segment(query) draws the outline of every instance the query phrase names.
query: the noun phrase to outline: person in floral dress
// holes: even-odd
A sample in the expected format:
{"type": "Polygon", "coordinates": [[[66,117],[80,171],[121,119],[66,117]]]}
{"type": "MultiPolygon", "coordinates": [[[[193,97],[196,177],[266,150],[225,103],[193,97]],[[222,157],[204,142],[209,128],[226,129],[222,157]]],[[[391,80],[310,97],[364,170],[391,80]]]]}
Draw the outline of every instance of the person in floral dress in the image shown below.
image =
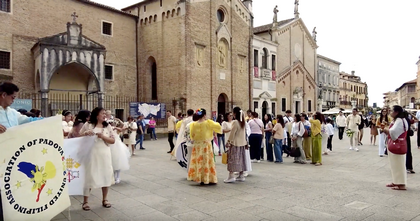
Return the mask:
{"type": "Polygon", "coordinates": [[[191,123],[190,128],[190,137],[193,145],[192,150],[191,157],[191,161],[189,165],[188,174],[188,180],[203,184],[216,184],[217,180],[216,167],[214,159],[214,154],[212,150],[211,142],[213,138],[213,133],[221,134],[222,130],[221,125],[211,120],[206,119],[206,109],[198,109],[196,113],[198,121],[191,123]]]}

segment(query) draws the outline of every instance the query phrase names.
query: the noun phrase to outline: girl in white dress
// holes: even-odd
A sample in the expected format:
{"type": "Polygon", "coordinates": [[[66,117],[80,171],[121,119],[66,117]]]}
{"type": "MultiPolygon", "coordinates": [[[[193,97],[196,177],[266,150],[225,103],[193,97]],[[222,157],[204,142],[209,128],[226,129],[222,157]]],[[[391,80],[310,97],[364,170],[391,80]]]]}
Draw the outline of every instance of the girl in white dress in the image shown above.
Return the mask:
{"type": "Polygon", "coordinates": [[[62,120],[63,132],[64,138],[67,139],[69,134],[71,131],[73,126],[72,115],[70,111],[65,110],[62,115],[63,115],[63,122],[62,120]]]}
{"type": "Polygon", "coordinates": [[[135,155],[134,151],[135,151],[136,138],[136,134],[137,128],[138,128],[136,123],[132,117],[128,117],[127,122],[124,123],[124,128],[123,126],[124,134],[124,142],[129,148],[131,144],[131,154],[134,155],[135,155]]]}
{"type": "Polygon", "coordinates": [[[97,137],[91,151],[91,155],[87,165],[86,166],[86,175],[84,191],[84,201],[81,208],[86,211],[90,210],[88,203],[91,188],[102,188],[103,199],[102,200],[102,206],[109,209],[111,206],[107,199],[108,189],[114,182],[110,145],[115,143],[115,139],[113,135],[112,128],[106,121],[105,109],[97,107],[91,113],[90,121],[84,125],[80,132],[81,136],[92,136],[96,135],[97,137]]]}

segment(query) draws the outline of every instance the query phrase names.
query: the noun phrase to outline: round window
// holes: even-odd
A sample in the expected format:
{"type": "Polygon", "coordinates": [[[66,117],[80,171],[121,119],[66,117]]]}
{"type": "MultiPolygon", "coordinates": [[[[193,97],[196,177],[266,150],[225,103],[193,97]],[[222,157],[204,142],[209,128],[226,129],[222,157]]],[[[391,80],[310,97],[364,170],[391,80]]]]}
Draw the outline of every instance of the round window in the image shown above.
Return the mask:
{"type": "Polygon", "coordinates": [[[220,8],[217,12],[217,17],[219,22],[224,22],[225,20],[225,14],[223,10],[221,9],[220,8]]]}

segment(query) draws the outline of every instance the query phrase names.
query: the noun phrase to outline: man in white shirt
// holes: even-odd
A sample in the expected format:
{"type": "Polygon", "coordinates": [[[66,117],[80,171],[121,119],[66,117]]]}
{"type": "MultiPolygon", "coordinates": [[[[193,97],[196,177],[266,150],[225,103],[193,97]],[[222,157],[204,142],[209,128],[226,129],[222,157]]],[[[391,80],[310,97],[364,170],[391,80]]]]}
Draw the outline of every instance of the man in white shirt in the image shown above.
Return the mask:
{"type": "Polygon", "coordinates": [[[339,139],[342,140],[344,131],[346,126],[346,117],[344,116],[342,111],[340,111],[338,116],[336,118],[336,124],[339,130],[339,139]]]}
{"type": "Polygon", "coordinates": [[[291,136],[292,128],[294,121],[291,110],[287,110],[286,113],[286,114],[283,118],[285,126],[285,131],[287,135],[286,137],[287,141],[287,151],[285,151],[288,155],[286,156],[289,156],[291,148],[291,136]]]}
{"type": "Polygon", "coordinates": [[[171,154],[175,146],[174,141],[173,143],[175,132],[175,128],[177,119],[173,116],[170,110],[167,111],[168,123],[168,141],[170,145],[170,151],[166,152],[171,154]]]}
{"type": "Polygon", "coordinates": [[[358,138],[359,126],[361,123],[361,118],[359,114],[358,116],[358,112],[356,108],[354,110],[353,108],[352,114],[347,117],[346,121],[346,125],[347,129],[348,129],[354,133],[350,136],[350,150],[356,150],[358,153],[359,149],[357,147],[358,142],[359,140],[358,138]]]}

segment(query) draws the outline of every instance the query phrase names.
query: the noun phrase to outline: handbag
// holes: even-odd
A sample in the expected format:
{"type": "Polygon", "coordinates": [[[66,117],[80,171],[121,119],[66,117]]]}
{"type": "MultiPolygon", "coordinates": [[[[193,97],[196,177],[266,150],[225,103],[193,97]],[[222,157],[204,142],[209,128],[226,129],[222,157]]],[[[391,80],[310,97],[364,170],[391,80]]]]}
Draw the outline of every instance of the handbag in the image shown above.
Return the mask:
{"type": "MultiPolygon", "coordinates": [[[[406,128],[404,123],[403,121],[404,131],[406,131],[402,134],[394,141],[389,136],[388,141],[388,150],[392,153],[398,155],[403,155],[407,153],[407,143],[406,139],[407,133],[406,128]]],[[[391,128],[393,125],[390,126],[390,127],[391,128]]]]}
{"type": "Polygon", "coordinates": [[[222,164],[225,164],[226,165],[228,160],[228,156],[227,152],[224,152],[222,155],[222,164]]]}
{"type": "Polygon", "coordinates": [[[269,140],[269,144],[274,144],[274,136],[272,135],[269,140]]]}
{"type": "Polygon", "coordinates": [[[300,148],[298,147],[292,147],[290,151],[290,156],[293,157],[300,157],[301,155],[300,148]]]}

